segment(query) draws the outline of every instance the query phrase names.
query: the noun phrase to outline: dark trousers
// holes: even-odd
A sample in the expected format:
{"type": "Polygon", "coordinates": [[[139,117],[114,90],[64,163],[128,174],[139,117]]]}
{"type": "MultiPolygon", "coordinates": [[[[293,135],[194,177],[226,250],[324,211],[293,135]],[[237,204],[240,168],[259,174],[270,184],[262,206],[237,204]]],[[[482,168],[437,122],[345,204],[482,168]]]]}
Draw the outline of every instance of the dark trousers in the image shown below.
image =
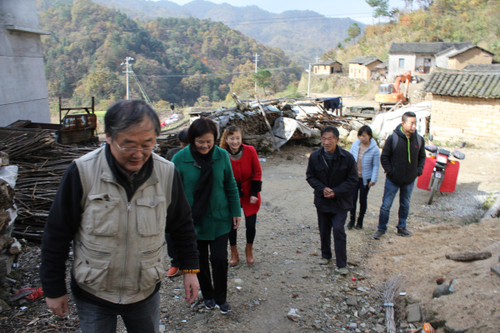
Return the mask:
{"type": "Polygon", "coordinates": [[[204,240],[198,240],[197,245],[199,253],[200,267],[200,272],[197,274],[201,289],[204,299],[214,299],[217,305],[225,303],[227,295],[227,278],[228,266],[227,253],[228,233],[218,237],[214,240],[210,241],[204,240]],[[212,274],[210,274],[210,263],[212,270],[212,274]]]}
{"type": "Polygon", "coordinates": [[[171,266],[179,268],[180,266],[180,264],[178,258],[177,252],[173,245],[170,235],[170,233],[168,233],[167,235],[166,233],[167,250],[168,254],[171,259],[171,266]]]}
{"type": "Polygon", "coordinates": [[[156,293],[143,301],[132,304],[123,305],[119,304],[106,305],[95,302],[91,302],[75,297],[75,301],[79,319],[80,328],[83,333],[116,333],[117,323],[117,316],[121,316],[126,326],[127,332],[134,333],[158,333],[160,322],[160,296],[158,291],[156,293]]]}
{"type": "Polygon", "coordinates": [[[331,242],[331,233],[333,228],[334,247],[335,251],[336,264],[338,268],[347,267],[346,242],[346,235],[344,226],[347,218],[347,212],[327,213],[321,212],[317,209],[318,223],[320,234],[322,258],[332,259],[331,242]]]}
{"type": "MultiPolygon", "coordinates": [[[[368,185],[363,184],[363,178],[359,178],[358,182],[358,186],[354,189],[353,194],[353,200],[354,206],[352,210],[351,208],[350,214],[351,220],[355,220],[356,214],[356,209],[358,197],[358,191],[359,193],[359,204],[360,202],[359,219],[362,221],[366,212],[367,208],[367,198],[370,187],[368,187],[368,185]]],[[[371,181],[369,180],[366,182],[368,183],[371,181]]]]}
{"type": "MultiPolygon", "coordinates": [[[[255,238],[256,232],[256,214],[254,214],[250,216],[245,216],[246,234],[247,243],[249,244],[253,244],[255,238]]],[[[232,228],[229,234],[229,241],[231,246],[236,246],[237,242],[237,229],[232,228]]]]}

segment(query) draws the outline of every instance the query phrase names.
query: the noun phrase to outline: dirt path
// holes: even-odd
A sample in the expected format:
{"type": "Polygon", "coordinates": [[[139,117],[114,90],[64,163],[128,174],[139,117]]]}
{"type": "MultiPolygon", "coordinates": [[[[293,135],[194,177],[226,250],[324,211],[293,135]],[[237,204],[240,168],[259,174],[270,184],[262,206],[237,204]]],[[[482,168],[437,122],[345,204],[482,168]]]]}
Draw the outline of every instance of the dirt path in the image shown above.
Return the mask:
{"type": "MultiPolygon", "coordinates": [[[[183,299],[182,277],[166,278],[161,291],[162,298],[161,317],[163,328],[169,332],[343,332],[349,324],[356,324],[356,332],[384,332],[384,309],[378,292],[383,283],[392,276],[400,274],[406,279],[402,289],[408,294],[404,303],[403,298],[398,299],[396,316],[398,328],[404,333],[420,326],[418,322],[412,326],[405,321],[405,314],[402,305],[419,301],[428,319],[443,325],[437,332],[444,332],[445,325],[449,332],[500,332],[500,314],[497,310],[500,299],[500,277],[490,274],[490,267],[497,263],[500,252],[500,230],[498,219],[480,224],[474,223],[484,212],[482,203],[500,188],[500,150],[465,149],[467,157],[462,163],[456,193],[437,196],[432,206],[425,205],[426,191],[414,189],[408,227],[415,235],[411,238],[395,237],[394,229],[397,212],[397,199],[392,209],[388,233],[379,241],[372,240],[371,236],[375,231],[383,192],[384,176],[381,171],[379,182],[370,190],[368,211],[364,230],[348,231],[348,255],[350,274],[346,277],[339,276],[333,264],[324,267],[317,264],[320,246],[312,190],[305,180],[306,161],[313,148],[288,145],[283,147],[284,159],[275,152],[263,162],[263,202],[258,218],[255,252],[256,262],[253,266],[246,265],[244,254],[245,230],[243,222],[239,233],[240,265],[229,269],[228,299],[234,311],[224,317],[216,310],[206,310],[200,303],[191,308],[183,299]],[[493,255],[490,259],[471,263],[459,263],[444,259],[446,253],[468,250],[490,250],[493,255]],[[456,279],[454,294],[431,300],[437,277],[442,277],[447,281],[456,279]],[[291,308],[298,309],[296,322],[286,317],[291,308]],[[348,306],[347,301],[357,303],[348,306]]],[[[47,313],[42,299],[34,303],[16,304],[14,309],[0,313],[0,332],[44,332],[53,327],[53,332],[78,332],[74,307],[69,320],[58,320],[47,313]]],[[[38,247],[34,247],[20,259],[22,268],[17,272],[32,285],[37,286],[38,247]]]]}

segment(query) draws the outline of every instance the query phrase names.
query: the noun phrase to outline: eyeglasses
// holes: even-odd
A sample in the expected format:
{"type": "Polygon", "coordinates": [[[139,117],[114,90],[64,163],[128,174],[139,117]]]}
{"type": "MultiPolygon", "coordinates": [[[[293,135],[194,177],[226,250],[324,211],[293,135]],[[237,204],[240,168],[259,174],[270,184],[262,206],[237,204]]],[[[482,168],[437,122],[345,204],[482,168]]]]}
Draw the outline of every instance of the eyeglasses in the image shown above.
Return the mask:
{"type": "Polygon", "coordinates": [[[150,152],[154,150],[156,148],[158,148],[158,146],[156,143],[154,146],[141,148],[131,148],[127,147],[123,148],[115,141],[118,148],[122,151],[128,153],[142,152],[142,151],[146,152],[150,152]]]}

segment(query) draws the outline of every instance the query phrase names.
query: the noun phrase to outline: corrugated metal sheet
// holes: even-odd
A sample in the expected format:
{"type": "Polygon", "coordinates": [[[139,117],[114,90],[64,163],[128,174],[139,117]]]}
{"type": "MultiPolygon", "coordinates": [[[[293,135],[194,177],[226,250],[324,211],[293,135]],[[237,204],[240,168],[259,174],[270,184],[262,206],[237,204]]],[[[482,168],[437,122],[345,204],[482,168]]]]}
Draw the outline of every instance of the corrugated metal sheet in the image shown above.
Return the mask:
{"type": "Polygon", "coordinates": [[[435,72],[423,88],[423,90],[437,95],[464,97],[493,98],[497,99],[500,98],[500,73],[482,73],[460,72],[435,72]]]}

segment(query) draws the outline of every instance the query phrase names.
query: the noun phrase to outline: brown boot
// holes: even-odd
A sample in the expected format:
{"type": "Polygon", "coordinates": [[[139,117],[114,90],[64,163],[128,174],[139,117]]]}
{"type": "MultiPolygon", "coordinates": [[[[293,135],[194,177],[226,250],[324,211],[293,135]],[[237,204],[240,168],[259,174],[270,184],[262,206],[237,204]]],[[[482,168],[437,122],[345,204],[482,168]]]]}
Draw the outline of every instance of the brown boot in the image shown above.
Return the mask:
{"type": "Polygon", "coordinates": [[[239,261],[239,257],[238,253],[237,246],[230,246],[231,253],[230,266],[235,266],[237,265],[239,261]]]}
{"type": "Polygon", "coordinates": [[[253,245],[248,243],[247,242],[245,251],[246,255],[247,263],[251,265],[255,264],[254,263],[254,259],[252,251],[253,245]]]}

